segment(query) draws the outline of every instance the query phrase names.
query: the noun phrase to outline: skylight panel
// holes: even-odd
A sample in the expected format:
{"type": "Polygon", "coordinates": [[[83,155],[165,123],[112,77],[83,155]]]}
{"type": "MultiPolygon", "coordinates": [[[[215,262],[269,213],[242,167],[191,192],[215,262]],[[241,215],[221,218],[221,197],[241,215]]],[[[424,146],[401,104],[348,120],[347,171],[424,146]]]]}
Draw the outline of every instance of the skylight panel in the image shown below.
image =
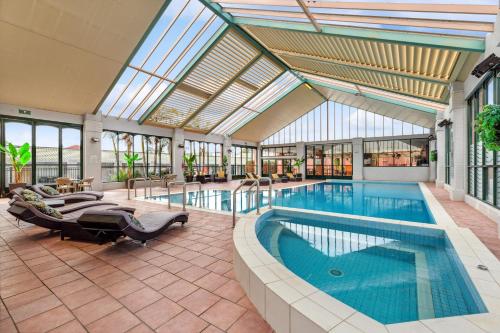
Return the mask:
{"type": "Polygon", "coordinates": [[[201,3],[196,0],[173,0],[161,15],[123,73],[121,75],[98,110],[106,116],[137,120],[153,105],[159,96],[175,82],[178,76],[189,63],[200,51],[210,39],[225,23],[201,3]]]}
{"type": "Polygon", "coordinates": [[[249,101],[246,104],[211,131],[211,133],[226,135],[230,135],[236,131],[264,111],[271,105],[281,98],[285,96],[293,89],[302,83],[296,76],[289,72],[285,72],[249,101]]]}

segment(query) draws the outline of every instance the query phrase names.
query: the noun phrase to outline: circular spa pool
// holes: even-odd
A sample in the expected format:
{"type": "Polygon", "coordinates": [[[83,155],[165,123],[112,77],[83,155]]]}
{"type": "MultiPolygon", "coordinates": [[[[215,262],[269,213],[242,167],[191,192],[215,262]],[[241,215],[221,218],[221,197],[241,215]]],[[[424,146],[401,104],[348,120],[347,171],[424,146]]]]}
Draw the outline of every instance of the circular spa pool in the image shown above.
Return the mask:
{"type": "Polygon", "coordinates": [[[486,309],[446,235],[442,230],[319,215],[277,210],[265,214],[257,221],[256,228],[258,240],[273,257],[295,274],[315,287],[355,309],[384,324],[389,324],[433,318],[482,313],[486,309]]]}

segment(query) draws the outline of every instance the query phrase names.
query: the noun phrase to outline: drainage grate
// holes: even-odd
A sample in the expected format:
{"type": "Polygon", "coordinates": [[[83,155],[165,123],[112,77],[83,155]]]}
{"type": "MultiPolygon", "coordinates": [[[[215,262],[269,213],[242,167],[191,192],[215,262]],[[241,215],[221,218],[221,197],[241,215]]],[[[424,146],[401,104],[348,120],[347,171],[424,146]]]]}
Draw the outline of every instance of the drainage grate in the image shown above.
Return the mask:
{"type": "Polygon", "coordinates": [[[337,269],[333,268],[329,270],[329,274],[335,277],[338,277],[343,276],[343,272],[337,269]]]}

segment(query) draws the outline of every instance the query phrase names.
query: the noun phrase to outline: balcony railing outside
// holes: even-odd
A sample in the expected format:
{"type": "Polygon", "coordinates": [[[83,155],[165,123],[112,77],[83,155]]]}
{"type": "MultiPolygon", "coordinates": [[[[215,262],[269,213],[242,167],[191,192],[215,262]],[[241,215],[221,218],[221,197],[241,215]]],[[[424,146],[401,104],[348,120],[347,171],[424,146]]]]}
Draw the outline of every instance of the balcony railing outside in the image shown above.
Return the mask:
{"type": "MultiPolygon", "coordinates": [[[[47,184],[51,184],[55,183],[56,178],[60,177],[59,174],[59,165],[56,163],[50,164],[36,165],[36,171],[37,183],[47,184]]],[[[80,179],[81,175],[81,169],[80,164],[62,164],[62,177],[68,177],[72,179],[80,179]]],[[[13,166],[7,163],[5,170],[5,175],[6,185],[7,185],[15,181],[15,174],[13,166]]],[[[28,165],[23,168],[22,173],[22,182],[30,184],[32,181],[32,165],[28,165]]]]}

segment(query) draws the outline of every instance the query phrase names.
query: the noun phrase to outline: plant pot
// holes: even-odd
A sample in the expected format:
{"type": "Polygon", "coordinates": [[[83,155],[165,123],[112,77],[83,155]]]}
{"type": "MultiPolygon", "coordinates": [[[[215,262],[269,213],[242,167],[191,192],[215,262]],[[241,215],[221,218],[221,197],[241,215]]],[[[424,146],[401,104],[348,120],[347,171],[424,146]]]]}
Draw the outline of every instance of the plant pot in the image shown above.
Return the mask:
{"type": "Polygon", "coordinates": [[[20,188],[26,188],[27,184],[28,183],[12,183],[10,184],[9,185],[9,191],[12,191],[13,189],[20,188]]]}
{"type": "MultiPolygon", "coordinates": [[[[130,189],[133,189],[135,185],[135,180],[131,180],[130,183],[130,189]]],[[[125,183],[125,187],[128,188],[128,180],[126,180],[125,183]]]]}
{"type": "Polygon", "coordinates": [[[302,178],[302,174],[301,173],[297,173],[294,175],[298,178],[302,178]]]}
{"type": "Polygon", "coordinates": [[[186,175],[185,177],[185,181],[189,183],[189,182],[193,182],[193,176],[191,175],[186,175]]]}

